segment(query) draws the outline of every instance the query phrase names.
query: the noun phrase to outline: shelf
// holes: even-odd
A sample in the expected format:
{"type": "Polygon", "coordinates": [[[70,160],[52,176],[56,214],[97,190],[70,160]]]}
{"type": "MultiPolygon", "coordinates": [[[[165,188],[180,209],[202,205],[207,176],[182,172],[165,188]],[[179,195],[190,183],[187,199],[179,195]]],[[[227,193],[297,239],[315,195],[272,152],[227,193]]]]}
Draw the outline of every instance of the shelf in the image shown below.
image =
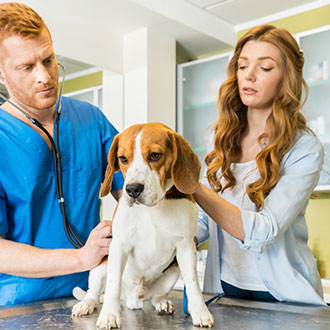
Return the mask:
{"type": "Polygon", "coordinates": [[[329,304],[330,304],[330,279],[321,279],[322,283],[323,290],[324,294],[324,301],[329,304]]]}
{"type": "Polygon", "coordinates": [[[330,84],[330,80],[329,79],[327,80],[323,80],[308,82],[308,86],[311,87],[326,85],[329,85],[330,84]]]}
{"type": "Polygon", "coordinates": [[[195,147],[197,148],[193,148],[193,151],[196,153],[202,152],[206,152],[207,150],[207,148],[205,147],[195,147]]]}
{"type": "Polygon", "coordinates": [[[317,135],[317,136],[321,143],[326,144],[330,143],[330,134],[324,134],[322,135],[317,135]]]}
{"type": "Polygon", "coordinates": [[[319,185],[315,188],[314,192],[319,193],[317,192],[322,193],[330,193],[330,185],[319,185]]]}
{"type": "Polygon", "coordinates": [[[185,111],[187,110],[191,110],[195,109],[208,107],[211,106],[216,106],[217,102],[215,101],[210,101],[212,102],[208,102],[197,104],[195,104],[187,106],[183,106],[183,110],[185,111]]]}

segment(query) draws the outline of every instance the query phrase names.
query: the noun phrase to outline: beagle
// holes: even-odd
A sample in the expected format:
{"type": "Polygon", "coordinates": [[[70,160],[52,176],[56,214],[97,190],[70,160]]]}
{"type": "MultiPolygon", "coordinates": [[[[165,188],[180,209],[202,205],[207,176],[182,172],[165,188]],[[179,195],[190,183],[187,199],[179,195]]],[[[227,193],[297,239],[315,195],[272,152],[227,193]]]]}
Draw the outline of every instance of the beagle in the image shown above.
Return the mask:
{"type": "MultiPolygon", "coordinates": [[[[150,299],[157,312],[173,313],[175,308],[172,302],[166,298],[181,273],[185,283],[191,317],[194,325],[212,327],[214,320],[203,300],[198,281],[196,267],[196,248],[193,240],[196,229],[198,213],[196,205],[191,194],[198,188],[200,169],[200,162],[189,145],[181,136],[159,122],[131,126],[115,137],[108,156],[108,165],[105,178],[100,191],[100,198],[108,195],[111,189],[113,173],[121,169],[125,179],[123,194],[115,213],[112,230],[113,239],[109,249],[108,263],[104,263],[90,271],[88,291],[73,308],[72,313],[74,317],[92,313],[101,295],[105,290],[103,306],[97,321],[97,327],[108,329],[121,327],[120,306],[120,299],[126,302],[126,306],[131,309],[142,308],[145,301],[150,299]]],[[[74,294],[77,298],[79,294],[76,287],[74,294]]]]}

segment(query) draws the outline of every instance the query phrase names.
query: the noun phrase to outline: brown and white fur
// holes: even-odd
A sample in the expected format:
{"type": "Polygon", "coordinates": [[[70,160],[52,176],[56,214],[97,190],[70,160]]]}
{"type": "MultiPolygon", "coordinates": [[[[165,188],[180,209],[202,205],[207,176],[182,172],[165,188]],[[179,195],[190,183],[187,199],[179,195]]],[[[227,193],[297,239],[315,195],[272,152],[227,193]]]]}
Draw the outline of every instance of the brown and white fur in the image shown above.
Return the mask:
{"type": "Polygon", "coordinates": [[[215,321],[205,305],[199,286],[196,270],[196,250],[193,240],[197,224],[197,207],[191,195],[198,187],[200,168],[200,162],[189,145],[181,136],[162,124],[156,123],[133,125],[115,137],[109,153],[106,175],[100,191],[100,198],[110,193],[113,173],[120,169],[125,177],[123,195],[118,205],[113,222],[113,239],[109,249],[109,262],[101,264],[90,272],[89,287],[86,295],[73,308],[72,315],[79,316],[92,313],[105,288],[104,301],[96,326],[108,329],[121,327],[120,299],[124,300],[128,308],[133,309],[142,308],[145,300],[150,300],[158,312],[174,313],[174,305],[166,297],[175,284],[181,271],[186,287],[189,309],[194,325],[212,327],[215,321]],[[177,263],[172,263],[176,256],[177,263]]]}

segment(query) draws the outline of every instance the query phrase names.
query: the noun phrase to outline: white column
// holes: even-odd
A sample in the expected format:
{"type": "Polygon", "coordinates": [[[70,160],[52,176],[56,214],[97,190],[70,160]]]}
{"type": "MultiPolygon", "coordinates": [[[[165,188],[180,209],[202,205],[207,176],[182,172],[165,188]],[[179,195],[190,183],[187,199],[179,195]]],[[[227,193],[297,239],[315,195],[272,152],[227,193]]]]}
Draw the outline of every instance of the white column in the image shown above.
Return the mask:
{"type": "Polygon", "coordinates": [[[124,129],[133,124],[147,122],[147,103],[148,105],[147,96],[148,96],[147,89],[147,79],[148,61],[147,57],[148,37],[148,30],[145,28],[128,34],[124,38],[123,47],[124,51],[123,52],[124,90],[124,129]]]}
{"type": "Polygon", "coordinates": [[[123,129],[124,124],[123,119],[123,74],[119,73],[115,73],[107,70],[103,70],[102,74],[103,100],[103,105],[102,109],[108,119],[120,133],[123,129]]]}
{"type": "MultiPolygon", "coordinates": [[[[107,71],[103,71],[103,110],[108,118],[120,132],[132,124],[151,122],[155,121],[164,123],[174,130],[176,126],[176,57],[175,40],[152,31],[146,28],[144,28],[126,35],[124,39],[123,48],[123,74],[119,74],[107,71]]],[[[103,210],[102,219],[111,219],[116,202],[111,195],[102,200],[103,210]]]]}
{"type": "MultiPolygon", "coordinates": [[[[103,96],[103,105],[102,110],[108,119],[120,133],[123,129],[123,73],[117,73],[106,70],[103,70],[102,76],[103,96]]],[[[108,196],[102,199],[102,219],[112,220],[112,216],[117,203],[110,193],[108,196]]]]}
{"type": "Polygon", "coordinates": [[[155,32],[147,28],[144,28],[126,35],[124,39],[124,123],[125,128],[133,124],[155,121],[162,122],[175,130],[176,118],[176,65],[175,40],[155,32]]]}

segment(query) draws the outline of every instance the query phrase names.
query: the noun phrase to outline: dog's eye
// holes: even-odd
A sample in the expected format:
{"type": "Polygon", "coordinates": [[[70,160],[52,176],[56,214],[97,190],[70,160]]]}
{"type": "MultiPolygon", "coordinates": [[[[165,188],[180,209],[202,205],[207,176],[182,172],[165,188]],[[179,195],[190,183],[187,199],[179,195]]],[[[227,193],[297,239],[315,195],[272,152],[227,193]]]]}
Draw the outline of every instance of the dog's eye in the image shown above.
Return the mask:
{"type": "Polygon", "coordinates": [[[159,160],[161,158],[162,154],[160,153],[153,152],[149,155],[148,160],[151,162],[155,162],[159,160]]]}
{"type": "Polygon", "coordinates": [[[120,156],[118,157],[122,164],[127,164],[128,162],[127,158],[124,156],[120,156]]]}

